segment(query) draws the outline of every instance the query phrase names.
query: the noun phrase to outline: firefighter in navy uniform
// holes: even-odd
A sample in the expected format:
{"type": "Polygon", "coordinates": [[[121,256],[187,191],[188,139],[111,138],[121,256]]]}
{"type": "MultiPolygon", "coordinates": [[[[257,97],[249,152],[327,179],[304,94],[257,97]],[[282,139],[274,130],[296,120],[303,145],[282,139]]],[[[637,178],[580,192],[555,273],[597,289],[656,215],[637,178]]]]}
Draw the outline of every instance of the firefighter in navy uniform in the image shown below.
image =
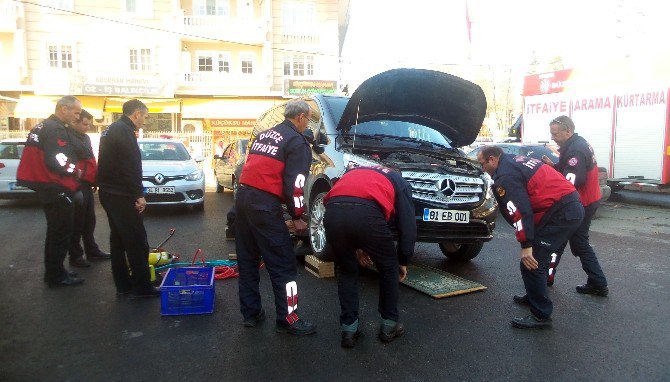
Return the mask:
{"type": "Polygon", "coordinates": [[[311,152],[308,142],[302,134],[308,126],[311,110],[304,100],[295,100],[287,103],[284,114],[285,120],[274,127],[257,135],[248,148],[248,156],[240,177],[235,203],[236,216],[235,223],[235,237],[239,271],[239,298],[244,327],[253,327],[265,319],[265,312],[262,307],[259,289],[259,265],[262,258],[269,273],[274,293],[276,316],[276,331],[296,335],[304,335],[316,333],[316,326],[298,317],[298,298],[296,261],[291,237],[283,215],[282,203],[286,204],[287,210],[297,231],[303,231],[308,227],[301,218],[304,210],[303,189],[311,162],[311,152]]]}
{"type": "Polygon", "coordinates": [[[525,296],[514,296],[513,300],[517,303],[530,306],[531,315],[521,318],[514,318],[511,322],[515,328],[542,328],[551,326],[551,316],[553,305],[547,293],[547,273],[552,254],[578,229],[584,216],[584,210],[575,187],[555,170],[536,159],[503,153],[499,147],[487,146],[478,153],[477,159],[485,171],[491,175],[494,181],[494,192],[504,218],[516,229],[516,238],[521,243],[520,268],[526,292],[525,296]]]}
{"type": "MultiPolygon", "coordinates": [[[[569,240],[571,250],[574,256],[579,257],[583,269],[587,275],[587,283],[576,287],[578,293],[595,295],[604,297],[608,295],[607,281],[594,251],[589,242],[589,232],[591,221],[600,204],[601,193],[598,176],[598,167],[592,147],[584,138],[575,133],[575,126],[572,120],[566,116],[559,116],[550,122],[550,131],[552,138],[559,146],[560,159],[556,165],[546,156],[542,157],[543,162],[552,166],[561,173],[576,187],[585,210],[585,216],[581,225],[569,240]]],[[[556,253],[550,265],[549,271],[548,284],[553,285],[557,266],[565,248],[567,241],[556,253]]]]}
{"type": "Polygon", "coordinates": [[[375,265],[379,273],[379,303],[378,310],[381,316],[379,338],[384,342],[390,342],[404,333],[403,325],[398,322],[399,318],[398,306],[399,284],[407,276],[407,260],[413,255],[417,232],[411,186],[399,173],[387,168],[379,167],[356,167],[346,172],[325,197],[326,212],[324,218],[327,240],[334,252],[337,267],[338,293],[341,309],[340,321],[341,327],[341,347],[352,348],[360,334],[359,326],[358,265],[375,265]],[[398,244],[396,250],[390,225],[394,226],[398,232],[398,244]]]}
{"type": "Polygon", "coordinates": [[[47,219],[47,229],[44,252],[45,270],[44,280],[50,287],[78,285],[83,283],[83,278],[76,278],[77,274],[66,270],[63,263],[68,251],[73,230],[74,218],[74,196],[80,184],[78,180],[83,171],[76,165],[78,161],[73,144],[73,132],[69,126],[76,122],[81,112],[81,102],[72,96],[65,96],[57,102],[55,113],[31,130],[17,171],[17,183],[35,190],[42,204],[47,219]]]}

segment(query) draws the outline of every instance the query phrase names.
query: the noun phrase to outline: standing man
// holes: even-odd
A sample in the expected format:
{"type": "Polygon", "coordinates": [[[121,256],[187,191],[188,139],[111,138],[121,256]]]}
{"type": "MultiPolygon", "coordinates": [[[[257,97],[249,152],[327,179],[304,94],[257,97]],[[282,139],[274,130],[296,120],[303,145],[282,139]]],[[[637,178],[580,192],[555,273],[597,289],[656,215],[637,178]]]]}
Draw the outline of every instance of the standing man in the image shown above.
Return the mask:
{"type": "MultiPolygon", "coordinates": [[[[594,251],[589,242],[589,232],[591,221],[600,204],[601,193],[598,177],[598,167],[592,147],[584,138],[575,133],[575,124],[569,117],[563,115],[556,118],[550,122],[550,131],[552,139],[559,145],[559,161],[555,165],[547,156],[542,157],[543,162],[552,166],[574,185],[579,193],[581,202],[585,210],[585,216],[580,226],[569,239],[570,247],[573,255],[579,257],[583,269],[587,275],[587,282],[576,287],[577,292],[583,294],[590,294],[604,297],[608,295],[607,281],[594,251]]],[[[567,243],[564,243],[557,251],[555,257],[550,264],[548,281],[549,285],[553,285],[556,269],[567,243]]]]}
{"type": "Polygon", "coordinates": [[[547,292],[547,271],[551,256],[578,228],[584,216],[584,210],[579,199],[579,195],[572,184],[549,166],[536,159],[508,154],[504,154],[498,146],[487,146],[478,153],[477,160],[494,181],[493,189],[504,217],[516,230],[516,238],[521,243],[520,268],[526,292],[526,296],[514,296],[513,300],[517,303],[529,306],[531,314],[523,318],[514,318],[510,323],[517,328],[543,328],[552,326],[551,317],[553,306],[547,292]]]}
{"type": "Polygon", "coordinates": [[[79,120],[73,125],[74,131],[75,150],[79,161],[76,166],[82,170],[80,178],[80,187],[81,197],[79,201],[75,203],[74,228],[69,252],[70,260],[70,265],[78,267],[90,267],[90,259],[110,259],[110,255],[101,251],[94,238],[94,232],[96,223],[94,193],[96,188],[95,181],[97,170],[97,164],[89,137],[86,133],[90,128],[93,117],[88,111],[82,110],[79,120]],[[82,238],[84,244],[83,249],[80,243],[82,238]],[[86,260],[84,256],[84,250],[86,254],[86,260]]]}
{"type": "Polygon", "coordinates": [[[81,102],[73,96],[64,96],[57,102],[54,114],[31,130],[17,172],[18,184],[28,187],[36,191],[45,212],[47,224],[44,255],[45,269],[44,281],[51,287],[81,285],[84,280],[76,277],[76,273],[67,271],[63,264],[69,248],[73,228],[74,208],[74,195],[79,186],[79,177],[82,172],[76,165],[78,161],[74,147],[71,127],[77,120],[81,112],[81,102]]]}
{"type": "Polygon", "coordinates": [[[338,274],[338,293],[341,309],[340,321],[341,327],[341,347],[352,348],[360,334],[359,326],[358,263],[364,266],[374,263],[379,273],[379,303],[378,310],[381,316],[379,339],[387,344],[404,333],[403,325],[399,321],[398,303],[399,289],[399,281],[403,281],[407,274],[408,259],[413,255],[417,232],[411,186],[399,173],[383,167],[358,167],[348,171],[336,183],[324,199],[326,206],[324,222],[328,242],[334,251],[338,274]],[[396,250],[389,224],[394,224],[398,231],[398,245],[396,250]]]}
{"type": "Polygon", "coordinates": [[[161,291],[151,285],[148,256],[150,250],[142,216],[146,206],[143,189],[141,156],[135,132],[144,125],[148,112],[147,106],[136,98],[123,104],[121,118],[112,124],[102,133],[99,151],[99,165],[97,179],[100,201],[107,214],[110,228],[110,243],[112,272],[118,295],[130,294],[136,297],[158,297],[161,291]]]}
{"type": "Polygon", "coordinates": [[[235,202],[236,217],[235,222],[235,236],[239,270],[239,298],[244,327],[253,327],[266,318],[262,308],[259,290],[259,265],[262,258],[270,275],[274,293],[276,316],[276,331],[296,335],[308,335],[316,332],[316,326],[300,318],[297,313],[298,293],[296,279],[297,273],[295,256],[291,238],[283,214],[282,203],[285,203],[297,232],[308,228],[302,218],[304,209],[303,190],[311,159],[311,153],[308,143],[302,133],[307,128],[311,114],[309,106],[304,100],[295,100],[287,103],[284,114],[285,120],[274,127],[261,133],[251,142],[247,159],[241,174],[235,202]]]}

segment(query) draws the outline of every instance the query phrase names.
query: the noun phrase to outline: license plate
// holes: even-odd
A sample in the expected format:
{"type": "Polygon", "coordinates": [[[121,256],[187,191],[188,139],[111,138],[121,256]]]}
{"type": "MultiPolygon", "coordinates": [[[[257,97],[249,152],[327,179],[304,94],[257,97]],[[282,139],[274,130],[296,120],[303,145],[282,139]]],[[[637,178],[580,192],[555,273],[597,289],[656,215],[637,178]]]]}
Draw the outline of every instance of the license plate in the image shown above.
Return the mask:
{"type": "Polygon", "coordinates": [[[145,189],[145,194],[172,194],[176,191],[174,187],[148,187],[146,188],[145,189]]]}
{"type": "Polygon", "coordinates": [[[27,190],[27,188],[22,186],[19,186],[15,183],[17,182],[10,182],[9,185],[9,189],[10,191],[19,190],[27,190]]]}
{"type": "Polygon", "coordinates": [[[425,208],[423,215],[423,221],[445,222],[454,223],[469,223],[469,219],[470,211],[453,210],[435,209],[431,209],[425,208]]]}

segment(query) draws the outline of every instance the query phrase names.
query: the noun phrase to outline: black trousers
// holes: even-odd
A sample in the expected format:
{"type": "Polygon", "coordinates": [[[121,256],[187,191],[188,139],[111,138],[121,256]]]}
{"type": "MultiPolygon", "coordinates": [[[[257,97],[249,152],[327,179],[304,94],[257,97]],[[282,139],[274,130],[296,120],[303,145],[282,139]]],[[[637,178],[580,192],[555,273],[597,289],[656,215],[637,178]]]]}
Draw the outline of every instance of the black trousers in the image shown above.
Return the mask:
{"type": "Polygon", "coordinates": [[[235,224],[235,237],[239,274],[239,296],[241,313],[245,319],[258,314],[261,309],[261,299],[259,289],[260,276],[259,267],[262,258],[270,276],[275,300],[276,322],[282,325],[290,325],[299,319],[297,312],[298,293],[296,280],[297,274],[295,255],[290,235],[284,219],[282,205],[277,197],[261,190],[241,185],[237,192],[235,206],[236,213],[235,224]]]}
{"type": "Polygon", "coordinates": [[[70,261],[84,256],[84,250],[87,255],[96,254],[100,251],[94,237],[94,232],[96,224],[95,207],[94,195],[91,187],[84,187],[81,189],[82,197],[81,203],[75,203],[74,222],[73,232],[69,251],[70,261]],[[81,242],[83,238],[83,249],[81,242]]]}
{"type": "Polygon", "coordinates": [[[587,283],[596,286],[606,286],[607,282],[606,278],[602,270],[596,255],[589,241],[589,232],[592,219],[596,212],[599,206],[600,202],[596,202],[585,207],[585,216],[580,226],[569,239],[568,242],[564,243],[556,252],[556,256],[551,262],[549,272],[554,275],[566,246],[569,242],[571,251],[573,255],[579,258],[583,269],[587,275],[587,283]]]}
{"type": "Polygon", "coordinates": [[[327,203],[324,219],[327,241],[332,247],[335,257],[339,299],[341,308],[340,323],[347,325],[354,323],[359,317],[359,301],[358,280],[359,266],[355,252],[358,248],[364,250],[371,258],[379,273],[379,293],[378,310],[382,318],[398,321],[399,317],[398,307],[399,289],[399,264],[392,233],[380,208],[365,204],[345,203],[327,203]]]}
{"type": "Polygon", "coordinates": [[[38,196],[41,202],[46,216],[47,226],[44,254],[45,270],[44,281],[49,282],[57,282],[61,281],[67,277],[67,272],[63,263],[68,251],[72,234],[74,213],[74,203],[71,195],[60,193],[53,191],[38,191],[38,196]]]}
{"type": "Polygon", "coordinates": [[[584,217],[584,209],[578,199],[567,203],[552,213],[545,224],[536,230],[533,242],[533,255],[539,265],[536,270],[528,270],[520,261],[520,269],[531,312],[538,318],[549,318],[553,311],[553,304],[548,295],[547,281],[548,269],[552,253],[565,243],[579,227],[584,217]]]}
{"type": "Polygon", "coordinates": [[[131,197],[112,194],[100,190],[99,195],[100,201],[107,214],[110,228],[110,247],[112,272],[117,291],[122,292],[133,290],[143,292],[151,288],[150,273],[148,263],[149,246],[142,216],[134,207],[135,199],[131,197]]]}

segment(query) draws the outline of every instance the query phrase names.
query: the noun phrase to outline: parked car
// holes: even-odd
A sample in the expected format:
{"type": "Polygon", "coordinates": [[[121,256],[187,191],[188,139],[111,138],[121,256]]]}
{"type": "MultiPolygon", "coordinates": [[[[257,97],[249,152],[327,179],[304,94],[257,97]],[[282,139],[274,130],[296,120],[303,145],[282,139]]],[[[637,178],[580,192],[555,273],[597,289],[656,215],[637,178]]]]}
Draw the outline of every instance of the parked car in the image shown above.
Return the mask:
{"type": "Polygon", "coordinates": [[[0,141],[0,199],[15,199],[36,197],[35,192],[25,187],[17,186],[16,181],[16,176],[17,170],[23,150],[25,146],[26,138],[11,138],[0,141]]]}
{"type": "Polygon", "coordinates": [[[196,210],[200,211],[204,210],[205,182],[204,172],[198,164],[205,160],[202,156],[193,159],[183,143],[175,140],[157,138],[159,139],[138,139],[138,143],[142,157],[143,176],[142,177],[146,202],[150,205],[170,205],[178,204],[191,205],[196,210]]]}
{"type": "MultiPolygon", "coordinates": [[[[551,144],[545,143],[486,143],[489,145],[494,144],[502,149],[504,153],[525,156],[541,160],[542,156],[546,155],[548,157],[555,163],[558,161],[559,157],[557,146],[551,144]]],[[[467,157],[476,160],[478,154],[485,145],[482,145],[467,153],[467,157]]]]}
{"type": "MultiPolygon", "coordinates": [[[[321,259],[329,259],[332,255],[326,240],[323,218],[325,209],[322,199],[349,166],[364,165],[383,165],[396,169],[412,185],[419,241],[438,243],[444,255],[452,259],[466,261],[478,255],[484,242],[491,240],[497,213],[497,205],[490,189],[491,179],[474,163],[465,157],[458,148],[473,142],[481,127],[487,102],[480,87],[463,79],[439,72],[416,69],[395,69],[377,75],[363,82],[351,97],[316,95],[302,98],[311,106],[312,116],[309,124],[321,153],[313,152],[311,170],[304,189],[308,222],[308,236],[301,241],[309,243],[312,252],[321,259]]],[[[256,122],[251,138],[281,122],[286,104],[281,104],[263,113],[256,122]]]]}
{"type": "MultiPolygon", "coordinates": [[[[554,145],[546,143],[536,143],[532,144],[526,143],[499,143],[495,145],[499,147],[506,153],[530,157],[541,160],[544,155],[550,158],[555,163],[557,163],[559,159],[558,147],[554,145]]],[[[607,184],[607,170],[603,167],[599,167],[599,181],[601,192],[601,202],[607,201],[611,195],[611,188],[607,184]]],[[[476,160],[476,157],[483,147],[483,146],[472,150],[466,155],[470,158],[476,160]]]]}
{"type": "Polygon", "coordinates": [[[221,155],[214,154],[214,171],[216,178],[216,192],[219,193],[223,192],[224,188],[235,190],[238,178],[236,172],[240,163],[244,161],[248,142],[248,139],[237,139],[226,146],[221,155]]]}

